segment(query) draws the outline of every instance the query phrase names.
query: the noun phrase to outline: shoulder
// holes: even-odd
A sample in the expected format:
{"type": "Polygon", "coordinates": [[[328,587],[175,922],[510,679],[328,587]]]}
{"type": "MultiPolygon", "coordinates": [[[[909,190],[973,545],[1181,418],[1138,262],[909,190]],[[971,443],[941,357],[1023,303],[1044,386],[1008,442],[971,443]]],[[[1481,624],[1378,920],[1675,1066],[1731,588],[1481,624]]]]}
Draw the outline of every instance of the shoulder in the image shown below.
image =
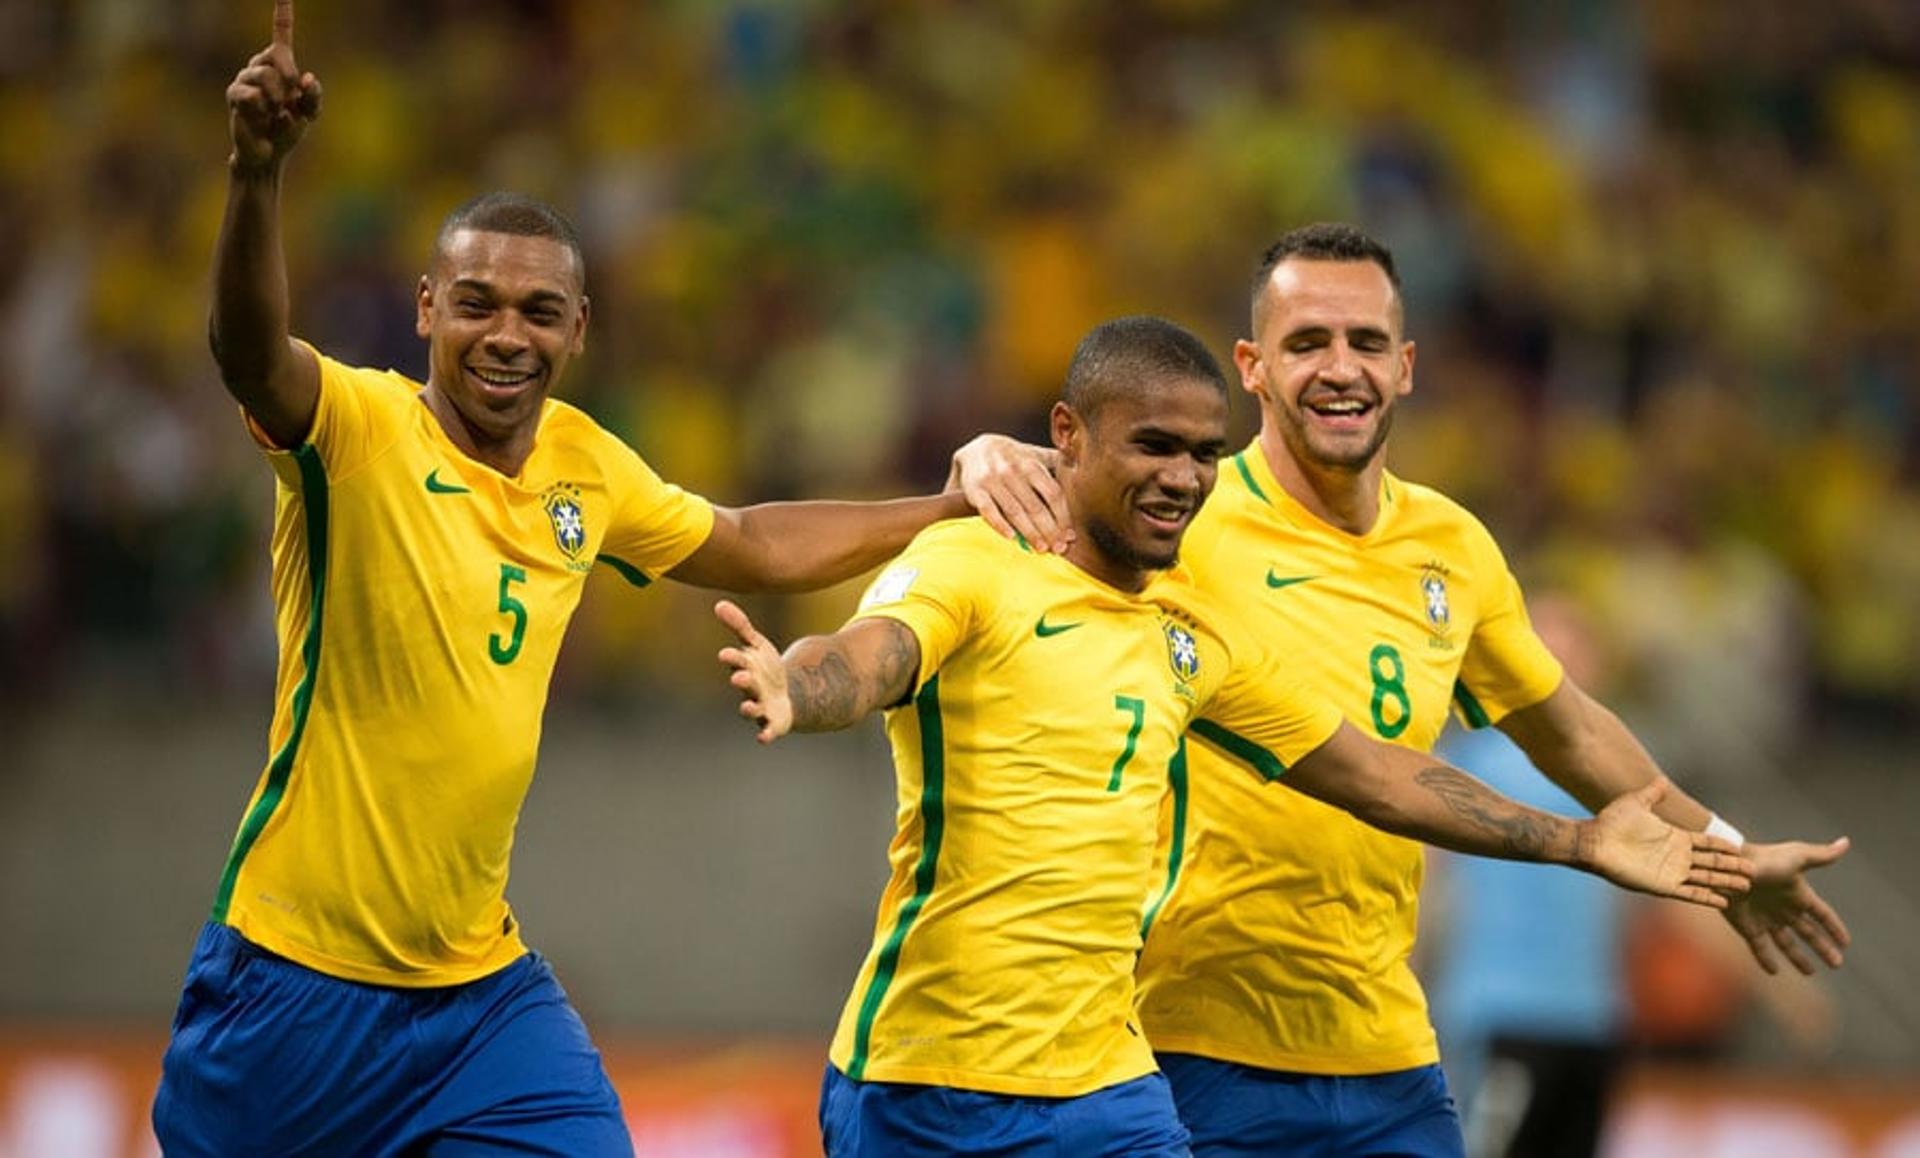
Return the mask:
{"type": "Polygon", "coordinates": [[[1492,534],[1475,514],[1462,504],[1435,488],[1403,480],[1388,474],[1387,486],[1397,493],[1398,517],[1413,531],[1425,537],[1452,539],[1474,550],[1498,552],[1498,546],[1492,534]]]}

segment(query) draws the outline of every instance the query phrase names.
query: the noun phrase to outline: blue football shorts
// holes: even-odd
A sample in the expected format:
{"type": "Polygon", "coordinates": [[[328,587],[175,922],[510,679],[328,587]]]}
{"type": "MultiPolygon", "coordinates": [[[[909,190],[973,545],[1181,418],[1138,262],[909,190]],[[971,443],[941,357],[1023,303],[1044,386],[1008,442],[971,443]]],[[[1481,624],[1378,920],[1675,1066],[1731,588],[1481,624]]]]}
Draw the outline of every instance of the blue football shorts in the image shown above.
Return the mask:
{"type": "Polygon", "coordinates": [[[1292,1158],[1465,1158],[1459,1116],[1439,1065],[1373,1075],[1334,1076],[1277,1071],[1184,1054],[1162,1053],[1156,1057],[1172,1088],[1179,1115],[1190,1130],[1195,1158],[1286,1155],[1292,1158]]]}
{"type": "Polygon", "coordinates": [[[357,984],[322,974],[263,950],[223,924],[208,923],[199,937],[186,979],[153,1110],[153,1127],[168,1158],[208,1155],[483,1155],[628,1156],[634,1152],[618,1099],[581,1021],[545,960],[533,952],[485,978],[458,986],[418,989],[357,984]]]}
{"type": "Polygon", "coordinates": [[[1188,1158],[1187,1133],[1176,1115],[1168,1086],[1162,1075],[1152,1074],[1077,1097],[1009,1096],[949,1087],[851,1080],[830,1064],[823,1080],[819,1118],[827,1158],[902,1158],[976,1155],[1093,1158],[1188,1158]]]}

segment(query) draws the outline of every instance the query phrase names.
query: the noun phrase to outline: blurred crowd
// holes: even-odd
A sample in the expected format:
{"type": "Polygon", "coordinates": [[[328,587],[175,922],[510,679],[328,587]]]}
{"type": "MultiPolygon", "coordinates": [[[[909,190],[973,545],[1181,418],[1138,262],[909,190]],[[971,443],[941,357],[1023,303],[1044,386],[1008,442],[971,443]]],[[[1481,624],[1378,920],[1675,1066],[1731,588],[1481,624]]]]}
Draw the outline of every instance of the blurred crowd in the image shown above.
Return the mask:
{"type": "MultiPolygon", "coordinates": [[[[983,428],[1036,436],[1076,339],[1090,323],[1120,312],[1158,312],[1196,327],[1222,355],[1246,328],[1248,276],[1270,238],[1310,219],[1354,220],[1399,254],[1419,366],[1390,462],[1460,498],[1492,525],[1524,579],[1578,596],[1627,660],[1627,695],[1670,765],[1720,766],[1772,750],[1833,709],[1899,720],[1920,695],[1920,10],[1902,0],[1785,4],[1452,0],[1399,6],[1059,0],[1033,4],[568,0],[309,0],[298,9],[297,56],[326,86],[325,114],[291,162],[283,197],[297,332],[344,360],[425,372],[410,299],[441,215],[477,190],[514,187],[552,200],[576,219],[588,244],[593,323],[566,395],[633,442],[667,477],[724,502],[938,487],[951,449],[983,428]]],[[[187,691],[261,686],[273,652],[264,572],[271,483],[220,388],[204,339],[207,265],[224,195],[225,84],[267,37],[270,4],[220,0],[67,0],[0,7],[0,688],[17,702],[128,679],[187,691]]],[[[693,685],[704,597],[656,588],[635,599],[595,593],[565,661],[563,695],[693,685]]],[[[844,591],[775,607],[784,631],[829,626],[850,601],[844,591]]]]}

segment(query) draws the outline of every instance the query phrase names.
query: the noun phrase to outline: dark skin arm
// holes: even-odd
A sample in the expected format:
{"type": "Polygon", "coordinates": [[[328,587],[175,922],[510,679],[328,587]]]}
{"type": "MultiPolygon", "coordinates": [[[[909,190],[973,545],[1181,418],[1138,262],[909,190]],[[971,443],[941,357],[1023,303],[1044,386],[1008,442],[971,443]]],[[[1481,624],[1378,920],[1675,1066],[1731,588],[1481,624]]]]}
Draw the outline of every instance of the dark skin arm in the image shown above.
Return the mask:
{"type": "Polygon", "coordinates": [[[232,143],[227,202],[215,252],[209,339],[225,386],[259,426],[280,447],[302,444],[311,428],[319,393],[319,365],[313,354],[289,339],[289,292],[279,224],[279,194],[285,159],[320,112],[321,86],[313,74],[300,72],[293,55],[294,0],[275,0],[272,41],[239,72],[226,90],[232,143]]]}
{"type": "Polygon", "coordinates": [[[715,606],[716,616],[739,638],[739,645],[723,649],[717,658],[732,671],[728,680],[743,695],[739,713],[758,726],[757,740],[768,744],[788,732],[822,732],[847,728],[872,712],[902,702],[911,690],[919,668],[920,650],[917,637],[900,622],[884,618],[860,619],[832,635],[802,637],[781,655],[738,606],[724,599],[715,606]]]}
{"type": "Polygon", "coordinates": [[[918,532],[935,521],[972,514],[964,494],[953,494],[865,503],[825,501],[768,503],[742,508],[716,508],[714,529],[706,542],[667,574],[670,578],[697,586],[735,591],[785,591],[817,589],[862,574],[901,552],[918,532]]]}
{"type": "Polygon", "coordinates": [[[1517,804],[1460,770],[1425,754],[1371,739],[1344,722],[1333,737],[1289,768],[1282,783],[1351,813],[1374,827],[1459,852],[1502,859],[1555,863],[1595,873],[1625,888],[1724,909],[1728,894],[1746,891],[1753,866],[1722,840],[1674,828],[1652,813],[1666,787],[1664,779],[1615,800],[1590,821],[1576,821],[1517,804]]]}
{"type": "MultiPolygon", "coordinates": [[[[1539,770],[1589,808],[1597,811],[1619,797],[1665,779],[1657,764],[1622,721],[1569,678],[1543,702],[1510,714],[1497,725],[1525,752],[1539,770]]],[[[1754,887],[1747,895],[1733,899],[1725,914],[1765,972],[1778,973],[1782,956],[1803,974],[1817,971],[1816,958],[1837,969],[1851,937],[1839,915],[1810,885],[1805,872],[1837,861],[1849,847],[1845,838],[1823,844],[1794,841],[1746,844],[1743,854],[1755,864],[1754,887]]],[[[1705,829],[1711,814],[1707,808],[1675,786],[1656,804],[1655,813],[1676,826],[1693,830],[1705,829]]]]}

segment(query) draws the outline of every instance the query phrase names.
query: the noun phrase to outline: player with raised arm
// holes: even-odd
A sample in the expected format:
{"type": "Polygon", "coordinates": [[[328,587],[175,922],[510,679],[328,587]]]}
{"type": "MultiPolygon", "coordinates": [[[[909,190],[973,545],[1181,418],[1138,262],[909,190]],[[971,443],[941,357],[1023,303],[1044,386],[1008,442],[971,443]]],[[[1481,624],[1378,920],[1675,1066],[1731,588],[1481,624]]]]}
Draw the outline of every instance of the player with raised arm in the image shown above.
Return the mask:
{"type": "MultiPolygon", "coordinates": [[[[1196,583],[1368,733],[1424,751],[1436,741],[1451,707],[1471,726],[1499,725],[1538,768],[1592,810],[1667,780],[1621,721],[1569,680],[1529,626],[1520,591],[1493,539],[1472,515],[1440,494],[1387,473],[1382,454],[1397,402],[1412,389],[1415,345],[1405,337],[1398,279],[1389,251],[1351,226],[1314,225],[1287,234],[1266,252],[1253,286],[1252,336],[1234,347],[1243,387],[1260,401],[1260,436],[1226,464],[1220,489],[1196,519],[1182,555],[1196,583]]],[[[1194,751],[1182,882],[1160,912],[1140,961],[1141,1017],[1201,1155],[1458,1156],[1464,1148],[1423,995],[1410,965],[1424,856],[1416,843],[1371,828],[1317,801],[1239,777],[1205,749],[1194,751]]],[[[1725,913],[1769,972],[1782,954],[1803,972],[1841,963],[1847,930],[1804,875],[1844,854],[1845,840],[1826,845],[1745,843],[1757,880],[1725,913]]],[[[1068,504],[1034,469],[1039,456],[1006,440],[979,443],[956,462],[956,473],[990,516],[1044,544],[1051,540],[1031,512],[1047,503],[1055,521],[1068,504]]],[[[1683,828],[1743,839],[1685,793],[1670,787],[1654,806],[1660,817],[1683,828]]]]}
{"type": "Polygon", "coordinates": [[[565,219],[531,198],[491,193],[456,209],[443,226],[417,294],[417,331],[430,345],[427,382],[342,364],[289,337],[289,296],[277,214],[286,158],[321,110],[320,82],[295,64],[293,0],[277,0],[271,42],[227,88],[232,146],[226,212],[215,253],[211,340],[220,371],[277,477],[271,578],[280,648],[268,762],[240,823],[188,973],[154,1108],[154,1129],[168,1155],[478,1151],[578,1155],[630,1154],[632,1141],[596,1050],[548,965],[526,946],[504,896],[516,818],[534,771],[542,713],[561,638],[596,562],[643,586],[660,577],[736,590],[827,586],[879,564],[930,522],[968,509],[959,495],[871,504],[789,503],[725,510],[663,482],[631,449],[551,393],[584,340],[589,313],[581,248],[565,219]]]}
{"type": "Polygon", "coordinates": [[[740,641],[719,654],[763,743],[792,731],[837,730],[884,709],[899,783],[899,819],[874,937],[833,1040],[822,1096],[822,1132],[829,1155],[1001,1154],[1184,1155],[1187,1137],[1134,1014],[1134,963],[1153,904],[1156,835],[1170,787],[1187,779],[1187,731],[1251,770],[1232,773],[1254,784],[1277,777],[1384,827],[1466,852],[1575,865],[1631,887],[1719,906],[1749,868],[1716,839],[1678,832],[1648,811],[1659,786],[1620,800],[1594,821],[1577,823],[1520,807],[1436,759],[1365,736],[1295,678],[1300,665],[1257,646],[1175,568],[1182,536],[1213,485],[1227,434],[1225,378],[1199,339],[1167,321],[1138,317],[1100,325],[1078,347],[1051,421],[1072,544],[1063,556],[1036,553],[973,518],[930,527],[871,585],[854,619],[837,634],[800,639],[782,657],[731,602],[715,610],[740,641]]]}

